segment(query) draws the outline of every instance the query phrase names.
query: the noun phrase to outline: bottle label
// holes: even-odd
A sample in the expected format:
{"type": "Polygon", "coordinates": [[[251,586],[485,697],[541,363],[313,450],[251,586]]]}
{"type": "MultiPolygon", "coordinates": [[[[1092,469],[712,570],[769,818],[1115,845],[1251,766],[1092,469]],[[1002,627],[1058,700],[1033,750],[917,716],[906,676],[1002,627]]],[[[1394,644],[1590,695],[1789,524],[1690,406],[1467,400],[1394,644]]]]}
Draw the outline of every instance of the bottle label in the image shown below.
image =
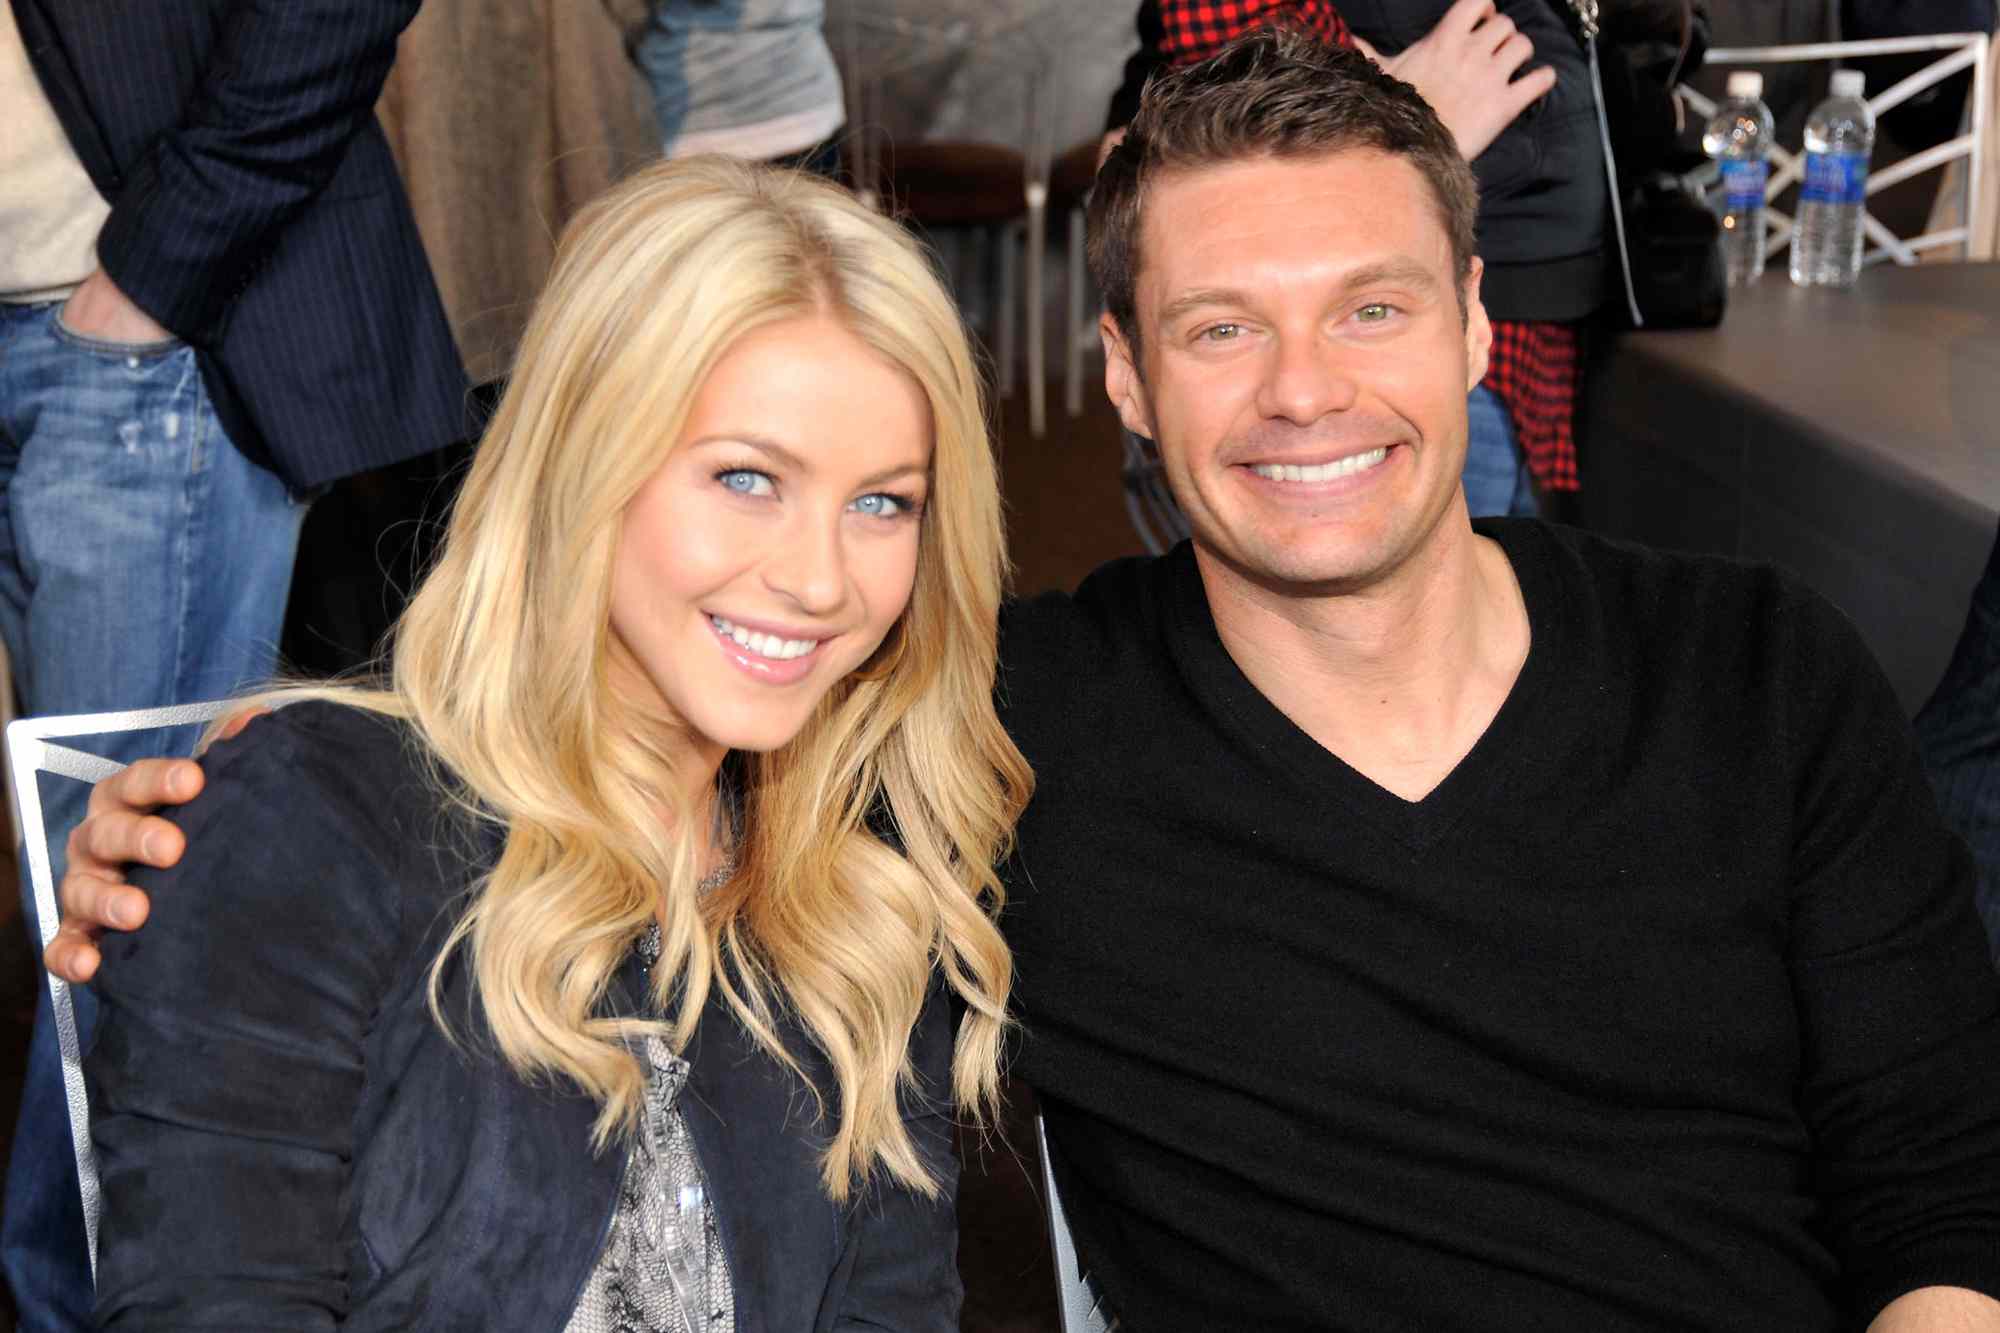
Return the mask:
{"type": "Polygon", "coordinates": [[[1865,155],[1854,152],[1809,153],[1806,161],[1801,196],[1801,202],[1840,205],[1864,203],[1869,162],[1865,155]]]}
{"type": "Polygon", "coordinates": [[[1727,208],[1732,211],[1750,210],[1764,205],[1767,174],[1767,163],[1760,159],[1731,159],[1720,162],[1721,180],[1727,208]]]}

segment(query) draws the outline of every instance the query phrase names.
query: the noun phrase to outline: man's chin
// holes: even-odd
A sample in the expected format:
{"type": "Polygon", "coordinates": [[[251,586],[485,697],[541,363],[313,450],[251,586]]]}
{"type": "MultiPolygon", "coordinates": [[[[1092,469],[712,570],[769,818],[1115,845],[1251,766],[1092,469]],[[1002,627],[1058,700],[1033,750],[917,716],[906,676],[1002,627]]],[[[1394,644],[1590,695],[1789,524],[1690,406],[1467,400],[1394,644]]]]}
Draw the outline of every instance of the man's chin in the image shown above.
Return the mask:
{"type": "Polygon", "coordinates": [[[1220,565],[1237,579],[1271,593],[1289,597],[1332,595],[1363,590],[1384,580],[1397,565],[1390,543],[1351,534],[1334,540],[1320,532],[1308,540],[1207,543],[1197,533],[1195,549],[1204,562],[1220,565]]]}

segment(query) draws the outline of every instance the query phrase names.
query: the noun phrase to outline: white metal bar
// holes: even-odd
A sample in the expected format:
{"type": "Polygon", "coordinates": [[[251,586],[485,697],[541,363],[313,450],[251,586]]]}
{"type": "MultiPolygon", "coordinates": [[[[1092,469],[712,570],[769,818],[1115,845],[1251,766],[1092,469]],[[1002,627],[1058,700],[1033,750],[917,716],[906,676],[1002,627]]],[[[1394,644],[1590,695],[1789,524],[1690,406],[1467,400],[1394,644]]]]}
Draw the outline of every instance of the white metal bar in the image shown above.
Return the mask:
{"type": "Polygon", "coordinates": [[[1774,64],[1943,50],[1987,42],[1984,33],[1958,33],[1778,46],[1710,49],[1704,57],[1704,65],[1774,64]]]}
{"type": "Polygon", "coordinates": [[[1864,210],[1861,217],[1864,234],[1879,245],[1900,266],[1912,266],[1916,261],[1915,255],[1903,241],[1896,237],[1878,220],[1864,210]]]}
{"type": "Polygon", "coordinates": [[[1866,187],[1866,193],[1872,195],[1911,177],[1972,153],[1973,143],[1970,135],[1961,137],[1932,147],[1871,174],[1866,187]]]}
{"type": "Polygon", "coordinates": [[[123,770],[124,764],[69,747],[44,742],[39,764],[42,770],[79,781],[94,784],[123,770]]]}
{"type": "MultiPolygon", "coordinates": [[[[81,1067],[80,1041],[69,984],[51,972],[45,972],[51,1005],[85,1227],[87,1254],[94,1283],[101,1199],[89,1126],[87,1093],[81,1067]]],[[[48,949],[59,927],[59,914],[37,777],[45,747],[24,722],[18,720],[7,726],[7,748],[38,922],[37,958],[48,949]]]]}
{"type": "Polygon", "coordinates": [[[236,701],[216,700],[192,704],[146,709],[24,718],[8,725],[7,734],[10,739],[17,735],[38,739],[85,736],[157,728],[163,729],[212,721],[236,705],[236,701]]]}
{"type": "Polygon", "coordinates": [[[1989,106],[1996,42],[1987,37],[1980,59],[1975,63],[1971,96],[1970,134],[1973,144],[1965,174],[1965,190],[1962,208],[1965,237],[1963,258],[1969,260],[1973,252],[1975,216],[1981,197],[1982,179],[1986,164],[1984,146],[1992,129],[1989,123],[1989,106]]]}
{"type": "MultiPolygon", "coordinates": [[[[1900,244],[1913,254],[1919,254],[1927,251],[1965,243],[1968,236],[1968,228],[1951,228],[1928,233],[1918,237],[1900,240],[1900,244]]],[[[1885,260],[1893,257],[1878,249],[1870,249],[1864,262],[1885,260]]]]}
{"type": "Polygon", "coordinates": [[[1976,47],[1968,47],[1961,51],[1931,63],[1867,100],[1869,105],[1878,114],[1898,106],[1920,92],[1977,63],[1984,53],[1976,47]]]}
{"type": "Polygon", "coordinates": [[[1802,181],[1804,172],[1804,154],[1795,155],[1774,142],[1769,153],[1769,159],[1777,168],[1767,177],[1766,198],[1778,195],[1789,185],[1802,181]]]}

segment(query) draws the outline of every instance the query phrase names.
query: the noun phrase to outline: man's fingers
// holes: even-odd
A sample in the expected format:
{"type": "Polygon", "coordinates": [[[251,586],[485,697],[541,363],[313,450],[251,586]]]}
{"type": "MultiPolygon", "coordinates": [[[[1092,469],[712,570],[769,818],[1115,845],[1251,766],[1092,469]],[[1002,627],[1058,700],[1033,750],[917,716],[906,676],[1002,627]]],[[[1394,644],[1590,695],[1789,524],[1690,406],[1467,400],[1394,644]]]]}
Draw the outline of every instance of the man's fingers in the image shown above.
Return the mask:
{"type": "Polygon", "coordinates": [[[1439,20],[1432,29],[1432,33],[1447,32],[1468,33],[1497,12],[1495,0],[1458,0],[1439,20]]]}
{"type": "Polygon", "coordinates": [[[245,709],[226,717],[217,738],[223,740],[233,739],[256,718],[267,714],[271,711],[267,708],[258,707],[245,709]]]}
{"type": "Polygon", "coordinates": [[[1507,15],[1496,14],[1479,25],[1470,36],[1476,50],[1496,52],[1519,33],[1517,26],[1507,15]]]}
{"type": "Polygon", "coordinates": [[[128,811],[148,809],[161,805],[184,804],[198,794],[205,781],[199,764],[187,759],[149,759],[139,761],[94,786],[89,797],[88,811],[93,816],[106,811],[128,811]]]}
{"type": "Polygon", "coordinates": [[[1519,113],[1550,92],[1557,82],[1557,74],[1551,66],[1541,66],[1531,71],[1509,84],[1507,101],[1511,108],[1510,117],[1519,113]]]}
{"type": "Polygon", "coordinates": [[[1495,65],[1510,77],[1534,57],[1533,42],[1524,34],[1517,33],[1498,49],[1494,55],[1495,65]]]}
{"type": "Polygon", "coordinates": [[[44,962],[49,971],[73,984],[86,984],[93,978],[101,962],[101,955],[89,933],[81,926],[65,922],[44,952],[44,962]]]}
{"type": "Polygon", "coordinates": [[[161,817],[129,810],[110,810],[87,818],[71,832],[68,845],[69,865],[73,871],[118,879],[122,865],[133,862],[164,869],[177,863],[185,849],[185,837],[181,830],[161,817]]]}
{"type": "Polygon", "coordinates": [[[62,929],[77,932],[89,939],[104,928],[132,930],[142,925],[149,914],[150,900],[142,890],[108,876],[73,872],[65,876],[61,889],[62,929]]]}

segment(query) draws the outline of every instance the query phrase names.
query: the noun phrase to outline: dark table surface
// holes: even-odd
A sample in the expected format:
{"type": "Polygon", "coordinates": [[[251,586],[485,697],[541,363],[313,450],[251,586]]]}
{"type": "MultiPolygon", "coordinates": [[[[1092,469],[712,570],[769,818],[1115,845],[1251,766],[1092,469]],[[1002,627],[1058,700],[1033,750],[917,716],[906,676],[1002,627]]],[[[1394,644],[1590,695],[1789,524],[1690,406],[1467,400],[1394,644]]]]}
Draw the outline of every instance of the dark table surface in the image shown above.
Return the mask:
{"type": "Polygon", "coordinates": [[[1915,268],[1871,267],[1851,290],[1794,288],[1780,268],[1736,294],[1719,329],[1625,334],[1589,385],[1582,443],[1585,521],[1597,529],[1659,545],[1775,561],[1799,574],[1854,618],[1911,710],[1930,692],[1948,657],[2000,517],[2000,265],[1935,264],[1915,268]]]}

